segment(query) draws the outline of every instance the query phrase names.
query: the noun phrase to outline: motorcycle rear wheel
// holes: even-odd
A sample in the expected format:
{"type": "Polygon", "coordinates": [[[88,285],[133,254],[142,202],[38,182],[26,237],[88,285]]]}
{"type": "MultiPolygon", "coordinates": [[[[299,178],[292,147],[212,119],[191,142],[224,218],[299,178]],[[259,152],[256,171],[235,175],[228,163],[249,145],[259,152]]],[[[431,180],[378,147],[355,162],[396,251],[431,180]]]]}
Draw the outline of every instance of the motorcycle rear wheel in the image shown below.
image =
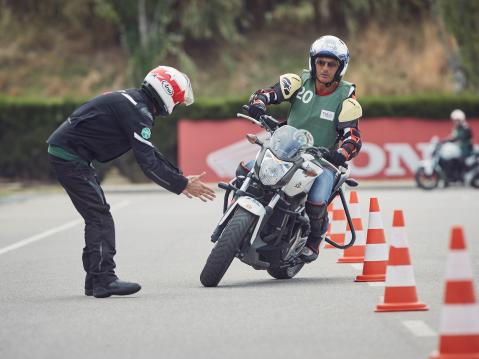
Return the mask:
{"type": "Polygon", "coordinates": [[[426,190],[430,190],[434,189],[439,186],[440,176],[435,170],[431,175],[426,175],[424,167],[419,167],[421,168],[418,168],[415,174],[415,180],[417,185],[421,188],[426,190]]]}
{"type": "Polygon", "coordinates": [[[304,266],[304,262],[295,266],[290,267],[286,268],[280,268],[268,269],[267,271],[273,278],[278,279],[290,279],[294,277],[302,268],[304,266]]]}
{"type": "Polygon", "coordinates": [[[238,207],[223,231],[211,252],[201,273],[200,278],[201,283],[206,287],[215,287],[220,282],[242,245],[245,237],[249,232],[256,220],[256,216],[240,207],[238,207]]]}

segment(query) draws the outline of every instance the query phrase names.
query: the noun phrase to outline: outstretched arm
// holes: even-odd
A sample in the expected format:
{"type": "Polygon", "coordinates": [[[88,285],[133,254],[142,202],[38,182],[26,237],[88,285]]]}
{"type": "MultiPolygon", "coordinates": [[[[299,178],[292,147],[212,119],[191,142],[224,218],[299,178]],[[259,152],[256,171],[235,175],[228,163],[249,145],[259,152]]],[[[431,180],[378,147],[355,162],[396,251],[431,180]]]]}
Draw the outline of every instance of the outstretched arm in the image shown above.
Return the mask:
{"type": "Polygon", "coordinates": [[[177,194],[184,193],[189,197],[198,197],[202,200],[214,198],[214,192],[203,184],[199,179],[204,175],[185,177],[179,169],[172,163],[150,142],[151,132],[153,125],[153,119],[143,113],[132,107],[127,107],[125,111],[119,118],[119,123],[130,142],[132,150],[139,165],[146,176],[159,185],[172,192],[177,194]]]}

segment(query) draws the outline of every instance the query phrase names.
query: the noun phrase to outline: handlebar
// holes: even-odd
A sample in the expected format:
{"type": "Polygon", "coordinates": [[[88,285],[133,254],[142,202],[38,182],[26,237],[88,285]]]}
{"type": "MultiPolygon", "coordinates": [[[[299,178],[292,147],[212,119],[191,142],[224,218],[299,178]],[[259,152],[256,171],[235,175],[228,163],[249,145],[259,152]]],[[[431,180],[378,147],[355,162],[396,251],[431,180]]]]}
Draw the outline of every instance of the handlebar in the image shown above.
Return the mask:
{"type": "MultiPolygon", "coordinates": [[[[241,113],[237,113],[237,117],[243,118],[248,120],[253,123],[267,130],[268,132],[272,133],[280,126],[280,122],[273,117],[268,115],[264,115],[260,116],[259,120],[247,115],[241,113]],[[272,127],[269,123],[273,123],[272,127]]],[[[325,164],[330,168],[339,174],[342,171],[324,158],[323,158],[326,153],[329,153],[329,149],[325,147],[317,147],[311,146],[305,151],[319,158],[325,164]]],[[[243,105],[242,108],[246,111],[248,111],[249,107],[248,105],[243,105]]],[[[344,163],[343,167],[347,170],[348,169],[348,165],[344,163]]]]}
{"type": "MultiPolygon", "coordinates": [[[[280,122],[273,117],[268,115],[263,115],[258,119],[256,119],[247,115],[245,115],[241,113],[237,113],[237,117],[245,118],[246,119],[250,121],[263,128],[272,133],[273,132],[279,127],[280,123],[280,122]]],[[[243,105],[242,108],[246,111],[250,110],[248,105],[243,105]]]]}
{"type": "Polygon", "coordinates": [[[251,117],[247,115],[245,115],[241,113],[237,113],[237,117],[244,118],[248,120],[261,127],[264,127],[262,123],[251,117]]]}

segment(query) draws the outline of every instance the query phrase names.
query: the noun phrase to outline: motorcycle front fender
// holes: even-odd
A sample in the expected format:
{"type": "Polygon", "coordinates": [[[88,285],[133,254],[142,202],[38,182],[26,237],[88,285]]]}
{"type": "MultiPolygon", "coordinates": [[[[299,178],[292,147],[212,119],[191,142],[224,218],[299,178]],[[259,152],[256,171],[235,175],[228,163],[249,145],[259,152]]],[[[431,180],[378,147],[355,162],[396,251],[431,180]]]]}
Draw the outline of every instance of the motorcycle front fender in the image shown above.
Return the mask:
{"type": "Polygon", "coordinates": [[[258,217],[253,233],[250,240],[251,244],[253,242],[257,235],[262,222],[266,214],[266,210],[264,206],[254,198],[247,196],[242,196],[234,203],[230,207],[227,211],[223,216],[218,225],[218,226],[222,226],[225,221],[227,221],[238,206],[241,207],[252,214],[258,217]]]}
{"type": "Polygon", "coordinates": [[[429,160],[424,160],[426,161],[422,161],[420,167],[424,168],[424,173],[428,176],[434,175],[433,174],[434,170],[434,166],[433,161],[429,160]]]}

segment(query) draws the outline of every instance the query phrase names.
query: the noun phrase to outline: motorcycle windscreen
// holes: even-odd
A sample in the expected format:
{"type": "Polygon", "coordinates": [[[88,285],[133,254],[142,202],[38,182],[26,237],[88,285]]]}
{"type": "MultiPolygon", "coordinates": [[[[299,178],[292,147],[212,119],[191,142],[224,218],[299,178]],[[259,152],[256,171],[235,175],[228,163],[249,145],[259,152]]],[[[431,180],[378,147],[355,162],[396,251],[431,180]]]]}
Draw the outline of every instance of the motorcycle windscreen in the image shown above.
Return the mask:
{"type": "Polygon", "coordinates": [[[304,132],[293,127],[288,125],[285,125],[276,130],[271,138],[269,146],[270,149],[275,156],[282,160],[287,160],[295,157],[300,149],[305,146],[310,142],[304,132]]]}

